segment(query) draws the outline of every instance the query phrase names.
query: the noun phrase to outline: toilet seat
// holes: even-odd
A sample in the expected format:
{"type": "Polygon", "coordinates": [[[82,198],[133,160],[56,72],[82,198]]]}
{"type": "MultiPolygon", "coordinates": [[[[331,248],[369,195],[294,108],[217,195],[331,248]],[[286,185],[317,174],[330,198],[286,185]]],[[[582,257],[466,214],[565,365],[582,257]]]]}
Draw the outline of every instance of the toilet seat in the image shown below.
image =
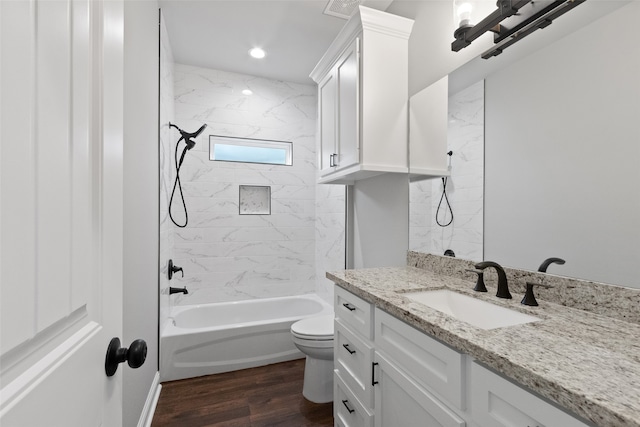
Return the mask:
{"type": "Polygon", "coordinates": [[[292,335],[296,338],[305,340],[322,341],[328,341],[333,340],[334,328],[334,315],[324,315],[322,316],[317,316],[304,319],[294,323],[291,328],[292,335]]]}

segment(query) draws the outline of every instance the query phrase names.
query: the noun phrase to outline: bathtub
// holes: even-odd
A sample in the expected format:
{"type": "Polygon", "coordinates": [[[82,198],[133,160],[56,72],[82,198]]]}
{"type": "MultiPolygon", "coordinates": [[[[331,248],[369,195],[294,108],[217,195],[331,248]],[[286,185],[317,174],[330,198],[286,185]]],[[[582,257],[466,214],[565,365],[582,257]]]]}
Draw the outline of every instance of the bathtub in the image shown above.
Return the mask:
{"type": "Polygon", "coordinates": [[[173,307],[161,333],[160,360],[161,381],[168,381],[231,371],[270,364],[305,357],[293,344],[289,328],[294,322],[307,317],[333,313],[332,307],[316,295],[295,296],[222,303],[173,307]]]}

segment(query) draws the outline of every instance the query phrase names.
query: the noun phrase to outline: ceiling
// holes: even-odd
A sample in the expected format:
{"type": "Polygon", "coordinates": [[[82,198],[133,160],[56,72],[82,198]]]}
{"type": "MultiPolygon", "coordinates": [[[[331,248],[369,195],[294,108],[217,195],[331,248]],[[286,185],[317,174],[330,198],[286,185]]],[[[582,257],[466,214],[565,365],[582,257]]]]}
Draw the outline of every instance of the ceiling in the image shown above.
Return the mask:
{"type": "MultiPolygon", "coordinates": [[[[207,68],[230,71],[273,79],[306,84],[314,84],[308,76],[347,20],[323,14],[329,0],[159,0],[170,40],[175,62],[207,68]],[[252,59],[248,54],[249,48],[262,47],[268,54],[263,60],[252,59]]],[[[385,11],[393,0],[363,0],[363,5],[385,11]]],[[[353,0],[341,0],[348,3],[353,0]]]]}

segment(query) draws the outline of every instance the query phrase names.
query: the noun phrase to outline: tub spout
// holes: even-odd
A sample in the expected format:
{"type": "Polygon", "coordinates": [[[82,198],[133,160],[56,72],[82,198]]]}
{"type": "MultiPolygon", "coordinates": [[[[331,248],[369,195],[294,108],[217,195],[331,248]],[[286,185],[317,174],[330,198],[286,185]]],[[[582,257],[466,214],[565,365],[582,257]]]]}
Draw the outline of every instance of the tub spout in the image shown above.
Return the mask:
{"type": "Polygon", "coordinates": [[[171,294],[178,293],[188,294],[188,290],[185,288],[187,287],[181,288],[170,287],[169,289],[169,293],[171,294]]]}

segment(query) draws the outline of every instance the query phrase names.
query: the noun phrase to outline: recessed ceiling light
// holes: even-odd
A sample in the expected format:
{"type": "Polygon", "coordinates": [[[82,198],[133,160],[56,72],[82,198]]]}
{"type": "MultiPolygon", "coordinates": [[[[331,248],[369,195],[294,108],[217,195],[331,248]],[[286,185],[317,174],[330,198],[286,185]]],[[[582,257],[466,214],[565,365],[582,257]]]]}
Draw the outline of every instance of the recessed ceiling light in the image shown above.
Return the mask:
{"type": "Polygon", "coordinates": [[[244,89],[243,91],[242,89],[242,94],[248,96],[253,94],[253,92],[249,89],[244,89]]]}
{"type": "Polygon", "coordinates": [[[249,52],[250,56],[254,58],[261,59],[265,57],[266,55],[265,51],[263,49],[256,47],[249,50],[249,52]]]}

